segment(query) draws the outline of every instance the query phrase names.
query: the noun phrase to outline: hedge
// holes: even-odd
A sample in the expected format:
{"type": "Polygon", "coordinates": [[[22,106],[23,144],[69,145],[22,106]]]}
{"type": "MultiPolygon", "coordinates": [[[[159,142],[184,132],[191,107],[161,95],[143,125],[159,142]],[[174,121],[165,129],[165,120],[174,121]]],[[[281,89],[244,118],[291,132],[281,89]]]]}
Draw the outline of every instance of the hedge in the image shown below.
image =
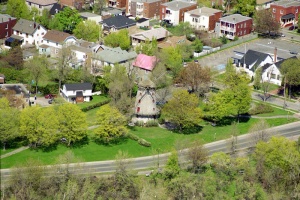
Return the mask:
{"type": "Polygon", "coordinates": [[[103,105],[104,105],[110,102],[109,98],[108,100],[102,101],[104,102],[99,102],[89,106],[82,108],[80,109],[84,112],[86,112],[95,108],[100,107],[103,105]]]}
{"type": "Polygon", "coordinates": [[[146,147],[150,147],[151,145],[152,144],[144,139],[140,138],[138,141],[139,144],[146,147]]]}
{"type": "Polygon", "coordinates": [[[249,114],[251,115],[255,115],[259,114],[268,113],[274,112],[273,106],[272,108],[270,105],[269,105],[265,103],[258,103],[260,104],[256,104],[254,108],[250,109],[249,114]]]}

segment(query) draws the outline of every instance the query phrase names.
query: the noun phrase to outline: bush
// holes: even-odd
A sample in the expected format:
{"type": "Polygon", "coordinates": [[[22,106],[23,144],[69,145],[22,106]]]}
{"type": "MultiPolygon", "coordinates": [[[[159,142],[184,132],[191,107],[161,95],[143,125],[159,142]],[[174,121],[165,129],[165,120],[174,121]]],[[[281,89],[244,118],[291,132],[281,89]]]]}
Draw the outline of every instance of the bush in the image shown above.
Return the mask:
{"type": "Polygon", "coordinates": [[[48,84],[45,86],[40,86],[38,87],[39,91],[45,95],[48,94],[57,94],[59,93],[58,88],[58,84],[56,83],[54,84],[48,84]]]}
{"type": "Polygon", "coordinates": [[[144,126],[144,122],[142,121],[136,121],[135,124],[136,126],[143,127],[144,126]]]}
{"type": "Polygon", "coordinates": [[[146,127],[154,127],[158,126],[158,122],[155,120],[150,120],[146,122],[146,127]]]}
{"type": "Polygon", "coordinates": [[[95,108],[100,107],[103,105],[104,105],[110,102],[109,98],[108,100],[102,101],[104,102],[99,102],[92,105],[88,106],[84,108],[82,108],[80,109],[84,112],[86,112],[95,108]]]}
{"type": "Polygon", "coordinates": [[[254,108],[250,109],[249,114],[251,115],[255,115],[259,114],[268,113],[274,112],[274,110],[270,105],[263,103],[258,103],[260,104],[256,104],[254,108]]]}
{"type": "Polygon", "coordinates": [[[145,140],[140,138],[138,141],[139,144],[146,147],[150,147],[151,145],[151,143],[145,140]]]}
{"type": "Polygon", "coordinates": [[[236,41],[239,39],[238,36],[235,36],[233,40],[236,41]]]}
{"type": "Polygon", "coordinates": [[[127,136],[129,139],[136,141],[138,141],[140,138],[136,135],[132,133],[128,133],[127,136]]]}

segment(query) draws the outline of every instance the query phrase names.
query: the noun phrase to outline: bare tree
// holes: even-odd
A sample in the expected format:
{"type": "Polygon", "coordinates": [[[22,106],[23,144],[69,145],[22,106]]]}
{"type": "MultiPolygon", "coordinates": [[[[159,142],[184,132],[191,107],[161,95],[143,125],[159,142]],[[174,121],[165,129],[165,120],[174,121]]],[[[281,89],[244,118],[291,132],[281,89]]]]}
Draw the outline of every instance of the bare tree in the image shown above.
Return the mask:
{"type": "Polygon", "coordinates": [[[239,133],[238,126],[237,128],[237,123],[235,122],[232,123],[231,134],[232,134],[231,138],[227,139],[227,144],[229,153],[233,156],[237,155],[236,154],[237,144],[237,137],[239,133]]]}
{"type": "Polygon", "coordinates": [[[64,46],[59,52],[59,61],[57,66],[59,83],[59,92],[61,88],[61,87],[63,80],[64,82],[71,69],[70,67],[70,63],[72,59],[71,53],[71,49],[68,47],[64,46]]]}
{"type": "Polygon", "coordinates": [[[190,147],[187,153],[187,156],[190,161],[191,159],[192,165],[192,169],[195,174],[207,161],[208,159],[208,150],[198,141],[194,143],[192,147],[190,147]]]}
{"type": "Polygon", "coordinates": [[[256,146],[257,143],[261,141],[267,142],[270,138],[271,138],[272,134],[268,129],[270,128],[269,124],[264,120],[260,120],[251,126],[249,131],[251,135],[250,138],[251,147],[252,146],[256,146]]]}

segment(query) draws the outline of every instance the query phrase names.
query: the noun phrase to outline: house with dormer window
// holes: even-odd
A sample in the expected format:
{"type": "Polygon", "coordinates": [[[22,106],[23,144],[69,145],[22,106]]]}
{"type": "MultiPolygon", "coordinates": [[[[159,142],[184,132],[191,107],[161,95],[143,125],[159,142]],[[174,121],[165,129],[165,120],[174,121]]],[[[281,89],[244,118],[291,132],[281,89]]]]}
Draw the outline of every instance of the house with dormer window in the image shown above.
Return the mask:
{"type": "Polygon", "coordinates": [[[91,100],[92,94],[92,84],[90,83],[73,83],[71,84],[64,84],[63,87],[60,92],[61,96],[68,102],[78,103],[81,102],[88,102],[91,100]]]}

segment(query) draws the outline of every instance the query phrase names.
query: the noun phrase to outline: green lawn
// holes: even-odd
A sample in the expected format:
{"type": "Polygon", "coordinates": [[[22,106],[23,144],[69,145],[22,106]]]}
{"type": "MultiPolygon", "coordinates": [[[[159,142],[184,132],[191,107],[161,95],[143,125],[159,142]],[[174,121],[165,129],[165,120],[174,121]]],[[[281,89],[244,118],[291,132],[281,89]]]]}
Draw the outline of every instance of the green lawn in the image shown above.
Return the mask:
{"type": "MultiPolygon", "coordinates": [[[[214,127],[207,123],[203,123],[203,129],[198,133],[185,135],[171,132],[157,127],[149,128],[135,127],[132,132],[142,138],[143,138],[152,143],[152,146],[148,148],[139,145],[136,141],[126,140],[119,144],[108,146],[97,144],[91,140],[88,145],[86,145],[80,148],[70,148],[70,149],[80,161],[97,161],[114,159],[119,150],[127,152],[132,157],[146,156],[155,154],[156,150],[159,149],[160,153],[167,152],[178,146],[187,147],[192,142],[198,140],[206,143],[215,141],[214,136],[216,136],[216,140],[227,139],[231,134],[231,129],[230,125],[218,127],[214,127]]],[[[9,168],[19,163],[23,163],[29,159],[36,159],[45,164],[53,164],[58,156],[66,152],[68,148],[64,146],[60,145],[56,150],[49,152],[37,151],[29,149],[6,158],[1,159],[1,168],[9,168]]],[[[251,118],[247,123],[243,122],[239,123],[238,127],[241,135],[248,132],[250,126],[259,120],[251,118]]],[[[290,122],[296,121],[296,119],[287,120],[285,117],[284,119],[267,119],[266,121],[272,126],[276,126],[290,122]]]]}
{"type": "Polygon", "coordinates": [[[96,124],[96,112],[97,112],[99,108],[95,108],[93,109],[92,109],[86,112],[87,118],[88,127],[89,126],[91,126],[96,124]]]}
{"type": "Polygon", "coordinates": [[[89,102],[85,102],[77,104],[80,108],[84,108],[90,106],[94,104],[108,100],[108,97],[105,95],[94,95],[92,100],[89,102]]]}

